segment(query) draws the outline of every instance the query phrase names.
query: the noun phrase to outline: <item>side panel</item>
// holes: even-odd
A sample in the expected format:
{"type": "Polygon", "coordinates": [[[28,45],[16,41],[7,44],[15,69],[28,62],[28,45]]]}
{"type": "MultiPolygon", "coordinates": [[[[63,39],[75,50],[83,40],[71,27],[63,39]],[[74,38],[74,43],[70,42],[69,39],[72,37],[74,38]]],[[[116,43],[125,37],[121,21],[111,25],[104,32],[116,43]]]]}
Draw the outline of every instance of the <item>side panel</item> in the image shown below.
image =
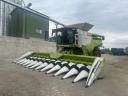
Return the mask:
{"type": "Polygon", "coordinates": [[[91,41],[91,36],[88,35],[88,32],[77,29],[78,33],[78,45],[80,46],[84,45],[84,46],[88,45],[91,41]]]}
{"type": "Polygon", "coordinates": [[[49,29],[49,21],[45,19],[40,17],[40,16],[35,15],[31,13],[26,12],[26,29],[25,27],[26,31],[25,29],[26,33],[26,36],[39,38],[43,38],[43,39],[47,40],[49,35],[48,33],[49,29]]]}
{"type": "Polygon", "coordinates": [[[16,9],[12,12],[11,17],[12,20],[10,22],[9,26],[9,30],[8,34],[9,36],[20,37],[30,38],[31,37],[40,38],[46,40],[49,38],[49,20],[48,20],[44,18],[29,12],[25,11],[21,9],[16,9]]]}
{"type": "Polygon", "coordinates": [[[9,26],[8,34],[6,35],[11,36],[18,37],[22,37],[22,36],[23,32],[22,34],[23,30],[22,31],[23,27],[22,29],[23,25],[22,27],[23,23],[23,18],[22,20],[23,16],[23,12],[21,11],[19,10],[21,9],[16,9],[18,10],[14,10],[15,12],[14,11],[12,16],[11,14],[11,22],[10,20],[9,24],[8,28],[9,26]]]}
{"type": "Polygon", "coordinates": [[[97,39],[93,38],[92,33],[89,33],[78,29],[78,37],[79,35],[78,44],[81,48],[82,46],[83,51],[85,55],[90,55],[88,56],[93,55],[93,52],[94,48],[102,45],[102,40],[97,39]]]}

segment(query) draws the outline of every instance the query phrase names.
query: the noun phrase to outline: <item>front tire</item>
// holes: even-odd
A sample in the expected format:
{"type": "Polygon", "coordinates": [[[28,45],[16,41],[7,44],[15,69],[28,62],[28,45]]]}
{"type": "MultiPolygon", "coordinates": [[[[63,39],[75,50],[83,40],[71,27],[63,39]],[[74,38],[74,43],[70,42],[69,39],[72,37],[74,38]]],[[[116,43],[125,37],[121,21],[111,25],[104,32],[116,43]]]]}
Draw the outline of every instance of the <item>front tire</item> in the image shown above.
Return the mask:
{"type": "Polygon", "coordinates": [[[101,53],[100,49],[94,49],[93,54],[93,56],[100,57],[101,57],[101,53]]]}

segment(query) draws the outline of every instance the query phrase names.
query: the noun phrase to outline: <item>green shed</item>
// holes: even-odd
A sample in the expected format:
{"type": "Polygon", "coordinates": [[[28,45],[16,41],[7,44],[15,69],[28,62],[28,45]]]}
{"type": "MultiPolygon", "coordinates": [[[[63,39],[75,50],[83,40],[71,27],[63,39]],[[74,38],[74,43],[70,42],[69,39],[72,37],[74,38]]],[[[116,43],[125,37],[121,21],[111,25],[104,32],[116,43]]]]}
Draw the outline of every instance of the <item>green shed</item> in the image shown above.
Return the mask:
{"type": "Polygon", "coordinates": [[[48,40],[49,36],[49,20],[44,17],[48,17],[47,18],[49,17],[45,15],[44,16],[40,16],[28,11],[24,10],[20,8],[16,8],[11,14],[11,21],[9,22],[7,35],[10,36],[19,37],[28,38],[32,37],[39,38],[46,40],[48,40]]]}

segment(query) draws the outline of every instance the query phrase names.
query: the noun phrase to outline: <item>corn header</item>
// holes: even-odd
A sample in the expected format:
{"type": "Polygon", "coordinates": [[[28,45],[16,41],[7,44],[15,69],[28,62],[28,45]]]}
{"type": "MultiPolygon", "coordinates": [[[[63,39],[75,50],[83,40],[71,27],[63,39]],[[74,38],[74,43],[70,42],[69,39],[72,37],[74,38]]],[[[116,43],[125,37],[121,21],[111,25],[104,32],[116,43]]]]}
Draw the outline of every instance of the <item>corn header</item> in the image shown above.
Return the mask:
{"type": "Polygon", "coordinates": [[[98,48],[102,46],[102,41],[104,40],[104,36],[102,36],[95,34],[90,33],[75,27],[63,27],[65,28],[61,28],[55,29],[53,30],[53,34],[55,34],[57,46],[57,52],[55,53],[50,53],[32,52],[28,52],[16,60],[15,62],[20,65],[24,66],[27,68],[37,70],[41,72],[46,72],[46,74],[54,73],[53,75],[54,77],[60,75],[65,74],[62,78],[63,80],[72,76],[76,76],[72,82],[74,83],[79,81],[83,79],[86,79],[86,86],[90,86],[100,75],[104,65],[104,58],[100,57],[101,55],[100,48],[98,48]]]}

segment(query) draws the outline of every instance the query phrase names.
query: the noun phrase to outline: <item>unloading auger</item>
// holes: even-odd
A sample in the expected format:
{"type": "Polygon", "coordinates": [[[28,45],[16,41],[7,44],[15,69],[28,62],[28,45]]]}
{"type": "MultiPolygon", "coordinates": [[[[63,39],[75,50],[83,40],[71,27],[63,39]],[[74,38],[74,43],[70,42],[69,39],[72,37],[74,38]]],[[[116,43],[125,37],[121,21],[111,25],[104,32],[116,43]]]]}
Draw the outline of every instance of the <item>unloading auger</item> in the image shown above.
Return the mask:
{"type": "Polygon", "coordinates": [[[88,56],[66,54],[54,53],[42,53],[28,52],[26,53],[15,61],[18,65],[20,65],[30,69],[37,70],[40,72],[46,72],[46,74],[54,73],[53,75],[54,77],[62,74],[66,74],[60,79],[66,79],[72,76],[75,76],[75,78],[72,82],[74,83],[79,81],[83,79],[86,79],[86,87],[89,87],[94,81],[95,80],[99,77],[102,69],[103,69],[104,63],[104,59],[102,57],[98,57],[88,56]]]}

